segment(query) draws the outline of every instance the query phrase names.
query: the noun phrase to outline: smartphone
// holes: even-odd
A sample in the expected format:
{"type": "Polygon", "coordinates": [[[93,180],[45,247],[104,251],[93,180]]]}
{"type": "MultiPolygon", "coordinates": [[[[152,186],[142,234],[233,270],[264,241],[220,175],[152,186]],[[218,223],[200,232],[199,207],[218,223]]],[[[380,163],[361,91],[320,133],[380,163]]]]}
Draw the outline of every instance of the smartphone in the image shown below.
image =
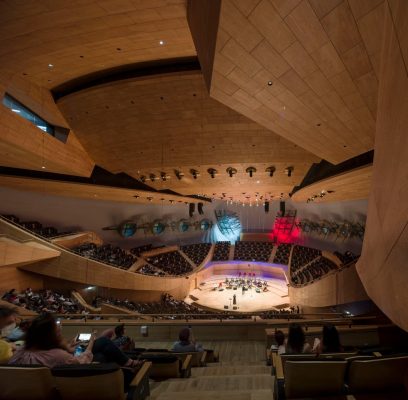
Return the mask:
{"type": "Polygon", "coordinates": [[[91,333],[80,333],[78,336],[78,340],[82,342],[85,342],[90,340],[91,338],[91,333]]]}

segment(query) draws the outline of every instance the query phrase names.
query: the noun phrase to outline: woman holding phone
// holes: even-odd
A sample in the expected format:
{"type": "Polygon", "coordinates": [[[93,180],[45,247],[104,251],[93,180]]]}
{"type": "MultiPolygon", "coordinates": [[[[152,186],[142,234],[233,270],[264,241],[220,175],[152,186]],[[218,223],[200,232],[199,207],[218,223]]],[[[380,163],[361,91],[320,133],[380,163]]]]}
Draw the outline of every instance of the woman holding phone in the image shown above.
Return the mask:
{"type": "Polygon", "coordinates": [[[46,366],[50,368],[60,365],[69,364],[84,364],[91,363],[93,358],[92,350],[95,338],[95,334],[91,335],[89,342],[84,352],[77,356],[73,356],[72,352],[75,346],[74,345],[68,346],[63,339],[61,333],[60,329],[52,315],[48,313],[39,316],[34,319],[27,331],[24,347],[16,352],[13,357],[9,360],[9,364],[38,364],[46,366]]]}

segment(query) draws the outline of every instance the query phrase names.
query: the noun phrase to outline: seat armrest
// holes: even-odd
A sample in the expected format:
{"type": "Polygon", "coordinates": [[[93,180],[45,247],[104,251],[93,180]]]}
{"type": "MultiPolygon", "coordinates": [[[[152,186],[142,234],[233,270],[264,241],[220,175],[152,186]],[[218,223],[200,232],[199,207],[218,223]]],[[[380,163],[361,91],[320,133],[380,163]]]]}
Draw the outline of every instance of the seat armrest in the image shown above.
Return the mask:
{"type": "Polygon", "coordinates": [[[379,352],[373,352],[373,355],[376,357],[382,357],[382,354],[379,352]]]}
{"type": "Polygon", "coordinates": [[[200,362],[200,366],[206,366],[207,351],[204,351],[201,357],[200,362]]]}
{"type": "Polygon", "coordinates": [[[149,376],[150,370],[152,367],[152,362],[145,361],[142,366],[133,379],[130,384],[129,393],[128,399],[136,400],[143,400],[150,395],[149,376]]]}
{"type": "Polygon", "coordinates": [[[284,375],[282,359],[280,356],[281,355],[276,355],[276,360],[275,358],[276,363],[275,366],[276,374],[276,378],[279,379],[284,379],[284,375]]]}
{"type": "Polygon", "coordinates": [[[183,378],[187,378],[190,377],[191,373],[191,372],[192,355],[190,354],[188,354],[182,365],[181,375],[183,378]]]}

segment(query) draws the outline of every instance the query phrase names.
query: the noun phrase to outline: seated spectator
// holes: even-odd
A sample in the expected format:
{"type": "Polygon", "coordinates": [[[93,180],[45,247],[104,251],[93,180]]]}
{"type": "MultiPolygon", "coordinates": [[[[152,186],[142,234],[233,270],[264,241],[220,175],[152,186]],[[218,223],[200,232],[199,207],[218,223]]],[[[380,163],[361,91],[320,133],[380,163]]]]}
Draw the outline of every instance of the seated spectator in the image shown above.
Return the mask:
{"type": "Polygon", "coordinates": [[[306,342],[304,332],[301,326],[297,324],[291,324],[289,328],[288,338],[286,346],[286,354],[296,354],[311,353],[312,351],[310,344],[306,342]]]}
{"type": "Polygon", "coordinates": [[[285,338],[285,337],[284,333],[280,330],[276,330],[275,333],[274,337],[276,342],[276,345],[272,345],[271,348],[271,350],[277,350],[278,355],[286,353],[285,338]]]}
{"type": "Polygon", "coordinates": [[[196,344],[196,343],[193,337],[192,330],[189,328],[184,328],[180,331],[179,336],[179,341],[175,342],[171,350],[175,352],[190,352],[203,351],[203,349],[201,345],[196,344]]]}
{"type": "Polygon", "coordinates": [[[25,336],[28,329],[31,324],[31,320],[22,320],[19,324],[19,325],[14,328],[7,336],[7,340],[11,342],[15,342],[23,340],[25,340],[25,336]]]}
{"type": "Polygon", "coordinates": [[[115,327],[115,338],[113,342],[117,347],[123,351],[130,351],[134,350],[134,342],[130,337],[125,335],[125,326],[126,325],[122,324],[115,327]]]}
{"type": "MultiPolygon", "coordinates": [[[[0,306],[0,330],[3,330],[11,325],[15,324],[16,311],[13,308],[9,307],[0,306]]],[[[12,345],[6,341],[0,338],[0,363],[6,363],[11,358],[13,354],[13,350],[14,350],[12,345]]]]}
{"type": "Polygon", "coordinates": [[[92,362],[93,357],[92,353],[92,349],[94,342],[94,336],[93,334],[85,351],[77,356],[72,355],[74,344],[68,346],[62,338],[60,329],[51,314],[44,314],[35,318],[28,329],[26,335],[25,346],[21,349],[16,351],[13,357],[9,360],[9,364],[37,364],[46,366],[50,368],[58,365],[71,364],[83,364],[92,362]]]}
{"type": "Polygon", "coordinates": [[[116,363],[121,366],[128,367],[137,367],[141,365],[141,362],[138,360],[133,360],[126,355],[121,349],[116,346],[112,340],[114,333],[113,328],[108,330],[104,331],[100,337],[96,339],[92,351],[94,356],[94,360],[100,362],[116,363]]]}
{"type": "Polygon", "coordinates": [[[322,340],[315,339],[314,351],[318,354],[325,353],[333,353],[342,352],[343,348],[341,345],[338,331],[334,325],[329,324],[323,326],[322,336],[322,340]]]}

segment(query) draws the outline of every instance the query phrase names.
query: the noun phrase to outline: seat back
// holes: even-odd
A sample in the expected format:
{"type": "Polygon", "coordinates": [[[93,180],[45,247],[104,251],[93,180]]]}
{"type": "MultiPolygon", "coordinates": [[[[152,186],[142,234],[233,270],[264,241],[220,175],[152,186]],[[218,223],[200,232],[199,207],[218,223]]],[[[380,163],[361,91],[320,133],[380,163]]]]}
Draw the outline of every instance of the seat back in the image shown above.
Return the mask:
{"type": "Polygon", "coordinates": [[[201,366],[200,360],[201,360],[202,353],[200,352],[172,352],[170,353],[176,356],[180,359],[183,364],[188,355],[190,355],[192,356],[191,367],[197,367],[201,366]]]}
{"type": "Polygon", "coordinates": [[[285,370],[285,393],[287,399],[323,396],[336,396],[342,393],[347,362],[345,361],[291,361],[287,360],[285,370]]]}
{"type": "Polygon", "coordinates": [[[141,358],[152,363],[150,371],[150,378],[157,380],[162,380],[172,378],[176,378],[180,377],[181,373],[181,363],[180,359],[176,356],[172,354],[166,353],[142,353],[141,358]]]}
{"type": "Polygon", "coordinates": [[[115,364],[91,364],[87,365],[66,365],[59,367],[53,368],[52,371],[61,400],[72,400],[76,399],[97,400],[119,400],[124,399],[124,377],[120,368],[115,364]]]}
{"type": "Polygon", "coordinates": [[[362,393],[377,392],[396,391],[403,390],[405,377],[408,371],[408,356],[401,357],[395,357],[360,360],[355,360],[351,362],[348,374],[348,382],[350,393],[362,393]]]}
{"type": "Polygon", "coordinates": [[[0,400],[48,400],[52,399],[55,393],[54,386],[54,382],[49,368],[45,367],[24,366],[0,366],[0,400]]]}

